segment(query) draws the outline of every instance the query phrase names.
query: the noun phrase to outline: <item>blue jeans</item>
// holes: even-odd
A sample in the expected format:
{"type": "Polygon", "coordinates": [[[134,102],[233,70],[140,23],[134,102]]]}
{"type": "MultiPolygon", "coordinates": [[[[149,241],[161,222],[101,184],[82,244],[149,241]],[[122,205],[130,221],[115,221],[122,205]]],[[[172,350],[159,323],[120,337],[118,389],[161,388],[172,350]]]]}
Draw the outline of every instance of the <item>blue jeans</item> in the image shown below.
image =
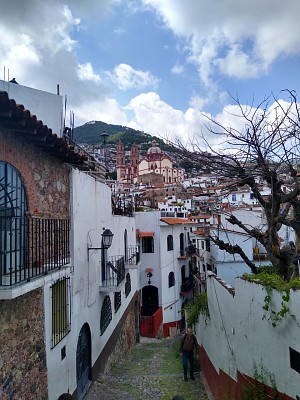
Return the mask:
{"type": "Polygon", "coordinates": [[[183,367],[184,374],[184,378],[187,378],[187,376],[188,362],[190,365],[190,378],[192,379],[194,376],[194,355],[193,351],[189,352],[183,351],[182,355],[183,367]]]}

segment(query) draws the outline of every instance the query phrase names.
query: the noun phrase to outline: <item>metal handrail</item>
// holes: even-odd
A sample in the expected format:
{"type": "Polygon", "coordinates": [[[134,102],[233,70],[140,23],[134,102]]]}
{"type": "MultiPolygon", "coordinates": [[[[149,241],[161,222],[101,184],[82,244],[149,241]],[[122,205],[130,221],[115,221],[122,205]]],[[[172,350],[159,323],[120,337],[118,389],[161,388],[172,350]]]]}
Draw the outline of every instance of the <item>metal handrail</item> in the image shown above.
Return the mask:
{"type": "Polygon", "coordinates": [[[69,219],[49,219],[29,217],[10,217],[0,216],[0,286],[13,286],[20,283],[30,281],[31,279],[48,273],[70,263],[70,224],[69,219]]]}

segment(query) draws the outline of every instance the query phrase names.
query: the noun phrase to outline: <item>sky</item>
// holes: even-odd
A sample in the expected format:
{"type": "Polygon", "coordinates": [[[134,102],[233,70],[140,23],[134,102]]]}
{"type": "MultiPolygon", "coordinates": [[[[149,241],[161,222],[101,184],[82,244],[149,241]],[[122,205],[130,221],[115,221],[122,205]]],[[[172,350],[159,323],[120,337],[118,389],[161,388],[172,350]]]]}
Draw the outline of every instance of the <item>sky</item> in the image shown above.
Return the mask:
{"type": "Polygon", "coordinates": [[[188,0],[50,0],[0,0],[0,79],[15,78],[19,84],[54,93],[59,83],[61,95],[67,96],[67,108],[75,114],[75,127],[94,120],[131,127],[160,137],[177,138],[183,141],[202,132],[207,122],[207,116],[230,123],[234,97],[244,104],[258,104],[268,95],[287,102],[287,93],[281,90],[289,89],[299,93],[300,50],[300,0],[188,0]]]}

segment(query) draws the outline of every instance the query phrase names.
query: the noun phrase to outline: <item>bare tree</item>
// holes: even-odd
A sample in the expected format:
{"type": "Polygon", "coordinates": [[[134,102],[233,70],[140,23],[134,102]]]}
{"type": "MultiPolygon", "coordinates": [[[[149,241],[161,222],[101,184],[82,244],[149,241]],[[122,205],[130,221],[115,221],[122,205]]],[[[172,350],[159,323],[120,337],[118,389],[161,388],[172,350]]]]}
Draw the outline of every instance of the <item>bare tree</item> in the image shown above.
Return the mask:
{"type": "MultiPolygon", "coordinates": [[[[240,103],[238,98],[234,99],[236,112],[231,116],[239,119],[239,129],[225,126],[213,118],[208,118],[207,128],[211,134],[219,136],[221,141],[216,149],[202,134],[192,145],[192,150],[178,141],[176,145],[188,159],[201,164],[204,168],[221,177],[227,182],[226,190],[230,191],[234,188],[247,186],[251,189],[253,196],[261,206],[265,215],[266,223],[264,227],[251,227],[240,220],[233,214],[229,214],[227,220],[233,225],[239,226],[247,234],[252,237],[264,247],[272,264],[284,279],[289,279],[292,273],[297,274],[297,263],[300,256],[300,201],[298,197],[300,193],[300,178],[297,174],[297,166],[300,161],[300,108],[294,91],[286,91],[289,96],[289,103],[281,101],[272,96],[265,99],[256,107],[250,106],[245,107],[240,103]],[[296,243],[288,245],[281,240],[278,232],[282,225],[289,226],[295,231],[296,243]],[[262,192],[262,184],[269,187],[270,194],[266,197],[262,192]],[[208,151],[203,151],[203,143],[208,151]],[[285,184],[288,190],[282,189],[285,184]]],[[[232,254],[239,254],[254,274],[258,271],[253,261],[249,259],[240,246],[224,242],[215,237],[211,237],[212,241],[222,249],[232,254]]]]}

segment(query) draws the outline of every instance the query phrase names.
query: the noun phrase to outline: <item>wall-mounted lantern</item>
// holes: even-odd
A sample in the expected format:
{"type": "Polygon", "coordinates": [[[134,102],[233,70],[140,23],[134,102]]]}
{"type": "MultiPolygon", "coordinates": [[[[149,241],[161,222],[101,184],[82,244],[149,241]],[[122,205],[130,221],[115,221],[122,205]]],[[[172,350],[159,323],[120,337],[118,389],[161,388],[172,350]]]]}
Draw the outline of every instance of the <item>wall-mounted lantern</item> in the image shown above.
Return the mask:
{"type": "Polygon", "coordinates": [[[106,250],[111,247],[113,236],[115,235],[110,231],[112,230],[108,229],[103,228],[103,232],[101,236],[102,236],[101,247],[90,247],[88,243],[88,261],[90,258],[90,250],[96,251],[99,250],[106,250]]]}

